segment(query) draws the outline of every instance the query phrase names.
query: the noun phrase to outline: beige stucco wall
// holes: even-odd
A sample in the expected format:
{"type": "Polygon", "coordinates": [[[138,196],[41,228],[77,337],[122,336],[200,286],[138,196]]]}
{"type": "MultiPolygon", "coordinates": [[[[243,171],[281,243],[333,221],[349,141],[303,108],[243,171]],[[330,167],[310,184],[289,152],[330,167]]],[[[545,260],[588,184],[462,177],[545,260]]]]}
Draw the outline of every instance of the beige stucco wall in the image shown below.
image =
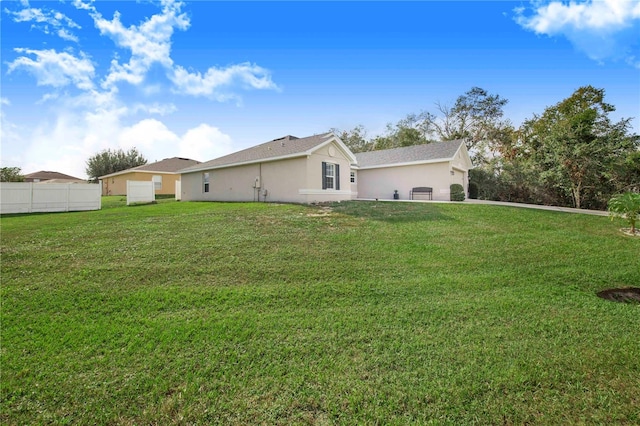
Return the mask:
{"type": "Polygon", "coordinates": [[[351,199],[350,169],[351,163],[346,154],[341,150],[337,144],[332,143],[317,150],[313,155],[308,158],[307,181],[306,187],[301,188],[301,192],[305,195],[305,203],[332,201],[342,201],[351,199]],[[322,162],[334,163],[339,165],[340,172],[340,190],[330,189],[322,190],[322,162]]]}
{"type": "Polygon", "coordinates": [[[331,154],[328,146],[323,147],[308,157],[301,157],[261,163],[209,170],[210,182],[210,189],[208,193],[203,193],[203,175],[205,171],[182,174],[182,199],[186,201],[256,201],[305,203],[346,200],[351,199],[351,188],[349,180],[350,160],[334,143],[330,145],[334,145],[331,154]],[[340,190],[322,190],[322,161],[340,164],[340,190]],[[260,176],[260,191],[254,189],[255,181],[260,176]]]}
{"type": "Polygon", "coordinates": [[[260,164],[253,164],[223,169],[208,170],[209,176],[209,192],[204,192],[203,180],[205,171],[191,173],[182,175],[182,200],[189,201],[258,201],[258,189],[253,187],[256,185],[256,179],[260,174],[260,164]]]}
{"type": "Polygon", "coordinates": [[[376,198],[383,199],[393,199],[394,190],[398,189],[400,200],[409,200],[411,188],[423,186],[433,188],[433,200],[449,201],[450,197],[450,183],[463,183],[464,173],[459,172],[451,176],[449,162],[390,167],[371,169],[358,169],[358,198],[372,199],[376,198]]]}
{"type": "Polygon", "coordinates": [[[103,179],[102,182],[102,195],[126,195],[126,180],[139,181],[152,181],[154,175],[158,175],[162,176],[162,188],[154,192],[157,194],[175,194],[175,182],[180,180],[180,174],[175,174],[144,172],[131,172],[103,179]]]}

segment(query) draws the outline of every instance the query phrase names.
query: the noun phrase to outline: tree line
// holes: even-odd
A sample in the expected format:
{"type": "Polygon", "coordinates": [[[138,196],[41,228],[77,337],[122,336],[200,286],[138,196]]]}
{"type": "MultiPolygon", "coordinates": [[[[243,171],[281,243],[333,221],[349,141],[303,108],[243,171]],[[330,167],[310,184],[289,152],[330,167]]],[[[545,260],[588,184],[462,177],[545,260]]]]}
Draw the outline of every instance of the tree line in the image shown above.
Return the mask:
{"type": "Polygon", "coordinates": [[[366,129],[361,124],[349,130],[332,129],[354,153],[452,140],[464,140],[475,166],[470,172],[470,196],[485,199],[597,209],[605,209],[610,198],[616,194],[626,191],[640,191],[640,137],[631,131],[631,117],[613,121],[610,115],[616,108],[605,101],[605,90],[584,85],[565,99],[526,120],[517,128],[504,115],[504,107],[509,100],[478,87],[474,87],[457,98],[453,106],[437,103],[434,110],[409,114],[398,122],[388,124],[384,134],[369,138],[366,129]]]}

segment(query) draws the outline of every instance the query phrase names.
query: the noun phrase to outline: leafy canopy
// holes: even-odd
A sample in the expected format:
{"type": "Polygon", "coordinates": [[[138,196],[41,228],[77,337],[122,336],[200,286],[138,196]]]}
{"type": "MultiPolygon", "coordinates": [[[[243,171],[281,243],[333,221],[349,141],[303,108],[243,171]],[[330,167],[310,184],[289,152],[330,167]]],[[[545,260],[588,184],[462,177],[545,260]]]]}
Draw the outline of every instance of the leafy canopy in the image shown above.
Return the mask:
{"type": "Polygon", "coordinates": [[[24,177],[19,167],[2,167],[0,170],[0,182],[24,182],[24,177]]]}
{"type": "Polygon", "coordinates": [[[138,152],[136,148],[132,148],[125,153],[122,149],[114,150],[108,149],[100,152],[89,158],[86,163],[86,172],[89,179],[95,181],[101,176],[113,173],[146,164],[147,160],[138,152]]]}
{"type": "Polygon", "coordinates": [[[558,191],[560,196],[568,196],[575,207],[582,208],[586,197],[591,200],[597,194],[621,167],[631,153],[637,152],[639,138],[629,134],[630,126],[630,119],[623,119],[614,124],[608,115],[616,109],[604,101],[604,90],[586,86],[578,89],[568,98],[545,110],[541,116],[536,115],[525,123],[521,132],[523,153],[530,165],[538,171],[541,183],[551,190],[558,191]]]}

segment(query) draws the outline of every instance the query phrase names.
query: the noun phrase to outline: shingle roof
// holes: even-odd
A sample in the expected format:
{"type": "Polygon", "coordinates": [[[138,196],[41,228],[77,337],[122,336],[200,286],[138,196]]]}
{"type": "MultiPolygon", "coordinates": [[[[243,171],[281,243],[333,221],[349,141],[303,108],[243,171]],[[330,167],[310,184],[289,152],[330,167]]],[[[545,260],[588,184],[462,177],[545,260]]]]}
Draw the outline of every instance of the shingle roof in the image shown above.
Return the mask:
{"type": "Polygon", "coordinates": [[[172,157],[156,162],[139,166],[102,176],[98,177],[100,179],[127,173],[143,171],[146,172],[171,173],[175,173],[182,169],[196,165],[201,163],[199,161],[180,157],[172,157]]]}
{"type": "Polygon", "coordinates": [[[334,135],[331,133],[301,138],[289,135],[221,157],[185,169],[180,172],[189,172],[221,167],[237,164],[242,164],[283,158],[294,157],[307,153],[316,147],[328,141],[334,135]]]}
{"type": "Polygon", "coordinates": [[[78,180],[78,181],[83,180],[72,176],[57,172],[51,171],[39,171],[28,174],[24,175],[24,179],[38,179],[42,180],[57,179],[61,179],[78,180]]]}
{"type": "Polygon", "coordinates": [[[173,173],[185,168],[202,163],[200,161],[179,157],[173,157],[149,164],[146,164],[141,166],[135,167],[134,170],[139,171],[166,172],[173,173]]]}
{"type": "Polygon", "coordinates": [[[451,159],[465,141],[458,140],[444,142],[436,142],[427,144],[396,148],[384,150],[356,153],[357,165],[361,168],[397,164],[451,159]]]}

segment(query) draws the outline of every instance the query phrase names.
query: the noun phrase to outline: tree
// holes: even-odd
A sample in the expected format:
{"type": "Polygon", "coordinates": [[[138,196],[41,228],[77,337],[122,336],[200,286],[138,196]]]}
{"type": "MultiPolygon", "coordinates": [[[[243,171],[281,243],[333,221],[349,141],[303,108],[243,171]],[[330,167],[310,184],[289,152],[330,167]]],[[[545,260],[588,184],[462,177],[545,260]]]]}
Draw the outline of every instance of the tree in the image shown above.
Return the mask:
{"type": "Polygon", "coordinates": [[[97,181],[98,177],[146,164],[147,160],[138,152],[136,148],[132,148],[125,153],[122,149],[114,150],[108,149],[100,152],[89,158],[86,162],[86,173],[90,180],[97,181]]]}
{"type": "Polygon", "coordinates": [[[438,114],[424,113],[422,127],[429,135],[443,141],[460,139],[464,140],[475,164],[479,166],[486,162],[489,154],[498,152],[501,141],[513,131],[513,127],[509,121],[502,118],[504,114],[503,108],[509,101],[495,94],[489,94],[485,89],[474,87],[458,97],[453,107],[437,103],[438,114]]]}
{"type": "Polygon", "coordinates": [[[639,147],[639,137],[630,134],[630,119],[623,119],[616,123],[611,122],[609,115],[615,108],[604,101],[604,90],[586,86],[578,89],[568,98],[547,109],[539,116],[535,115],[524,123],[520,133],[521,153],[538,172],[540,183],[555,194],[559,204],[571,204],[577,208],[590,207],[603,208],[612,192],[611,177],[639,147]]]}
{"type": "Polygon", "coordinates": [[[340,138],[353,153],[388,149],[425,144],[433,141],[429,138],[429,132],[425,125],[425,113],[419,114],[409,114],[404,118],[395,123],[388,123],[386,127],[386,132],[371,139],[367,139],[366,130],[361,124],[350,130],[344,131],[333,128],[331,131],[340,137],[340,138]]]}
{"type": "Polygon", "coordinates": [[[2,167],[0,170],[0,182],[23,182],[24,178],[19,167],[2,167]]]}
{"type": "Polygon", "coordinates": [[[363,125],[359,125],[351,130],[346,131],[333,128],[330,131],[337,135],[353,153],[369,151],[373,150],[373,145],[371,141],[366,139],[366,130],[363,125]]]}

